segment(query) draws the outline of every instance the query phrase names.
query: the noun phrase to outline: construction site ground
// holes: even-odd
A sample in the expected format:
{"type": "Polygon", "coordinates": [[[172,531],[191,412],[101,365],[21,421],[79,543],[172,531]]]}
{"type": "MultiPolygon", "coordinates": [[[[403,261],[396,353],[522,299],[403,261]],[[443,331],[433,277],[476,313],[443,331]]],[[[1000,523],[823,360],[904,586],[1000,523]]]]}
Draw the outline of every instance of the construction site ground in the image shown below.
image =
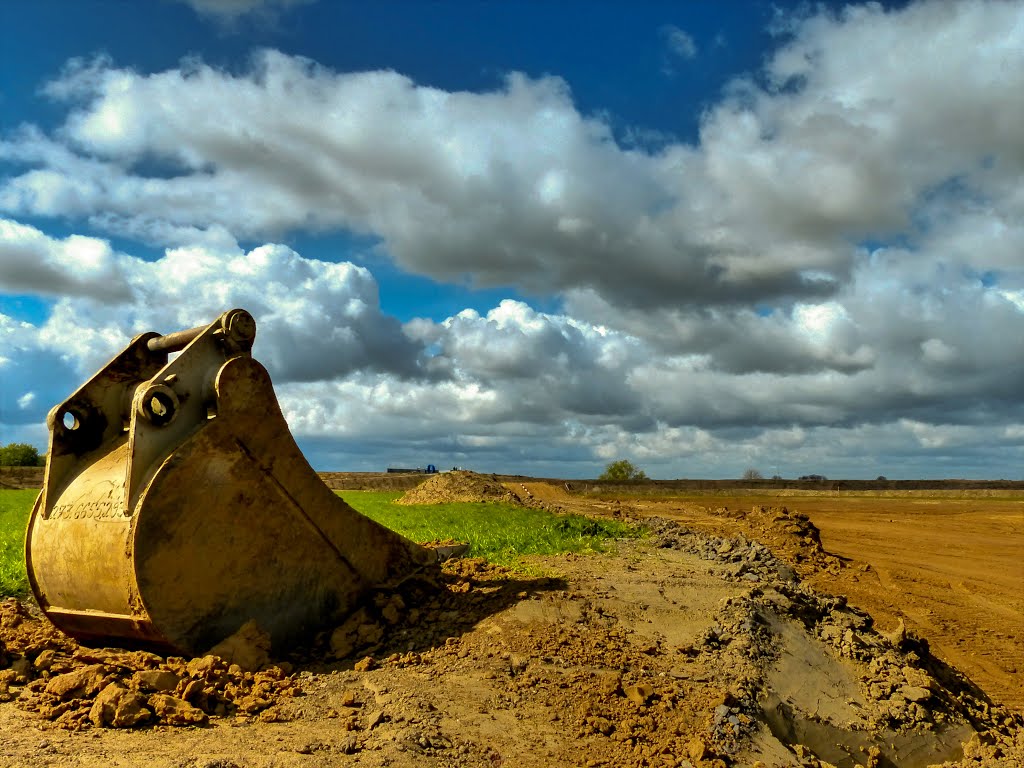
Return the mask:
{"type": "Polygon", "coordinates": [[[787,506],[790,510],[808,515],[819,531],[823,549],[837,556],[841,566],[814,570],[807,582],[825,593],[848,595],[850,602],[867,610],[881,627],[894,627],[901,618],[928,640],[937,654],[962,670],[999,700],[1024,713],[1024,500],[1018,493],[971,493],[931,491],[890,492],[882,494],[850,493],[797,493],[789,492],[679,496],[668,500],[623,497],[620,503],[575,497],[556,485],[528,484],[541,497],[567,508],[592,514],[623,509],[636,516],[665,516],[692,528],[723,536],[741,532],[780,543],[777,533],[766,529],[755,516],[746,515],[754,506],[787,506]]]}
{"type": "Polygon", "coordinates": [[[111,649],[84,648],[55,631],[29,604],[6,601],[0,613],[0,766],[149,766],[183,768],[263,768],[293,766],[715,766],[1024,766],[1024,506],[1013,498],[851,495],[642,497],[599,498],[573,493],[561,485],[526,481],[506,485],[526,505],[644,522],[650,535],[616,543],[608,553],[530,558],[513,571],[472,559],[452,561],[389,592],[372,595],[357,614],[294,656],[268,661],[243,643],[223,656],[186,660],[111,649]]]}

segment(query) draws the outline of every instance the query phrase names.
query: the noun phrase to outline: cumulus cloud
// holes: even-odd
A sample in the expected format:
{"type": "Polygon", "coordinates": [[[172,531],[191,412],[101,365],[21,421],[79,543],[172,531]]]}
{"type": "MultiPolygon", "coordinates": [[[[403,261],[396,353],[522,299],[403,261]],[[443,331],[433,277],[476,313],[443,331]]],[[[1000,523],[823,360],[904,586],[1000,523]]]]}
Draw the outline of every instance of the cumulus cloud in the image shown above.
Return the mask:
{"type": "Polygon", "coordinates": [[[618,303],[639,305],[705,301],[732,302],[755,296],[818,295],[829,292],[847,266],[848,254],[836,257],[819,245],[801,245],[756,265],[752,242],[715,242],[721,222],[705,221],[700,189],[707,176],[701,154],[682,149],[656,156],[618,146],[606,122],[577,113],[566,84],[557,78],[530,79],[512,74],[501,89],[488,93],[450,93],[418,85],[394,72],[338,74],[299,58],[265,50],[247,74],[232,75],[199,63],[143,76],[101,60],[76,63],[48,89],[51,95],[76,102],[58,139],[28,129],[0,144],[0,157],[34,166],[0,186],[0,206],[16,214],[87,216],[95,226],[171,244],[191,243],[197,229],[225,228],[236,237],[258,238],[297,228],[341,228],[377,236],[401,267],[442,280],[470,280],[479,286],[516,285],[528,292],[556,292],[587,285],[618,303]]]}
{"type": "Polygon", "coordinates": [[[39,337],[38,328],[0,313],[0,437],[0,443],[17,442],[43,443],[45,417],[48,409],[68,395],[67,382],[75,376],[73,366],[64,351],[46,344],[39,337]]]}
{"type": "MultiPolygon", "coordinates": [[[[380,311],[374,277],[364,268],[309,259],[283,246],[268,244],[246,252],[177,248],[152,263],[120,253],[115,256],[130,298],[119,303],[84,295],[62,297],[39,327],[0,316],[0,420],[6,434],[36,433],[46,412],[135,334],[145,330],[170,331],[206,322],[229,306],[245,306],[260,322],[255,354],[271,369],[289,424],[319,467],[380,468],[382,461],[425,464],[425,458],[536,473],[587,474],[598,464],[626,454],[655,472],[675,475],[728,472],[723,467],[761,466],[783,455],[792,474],[826,470],[831,460],[868,474],[894,473],[876,466],[917,450],[940,456],[973,445],[983,455],[982,436],[998,423],[1001,432],[986,450],[1021,450],[1024,418],[1017,390],[1024,372],[1024,342],[984,336],[986,326],[1022,316],[1012,301],[992,302],[980,288],[971,306],[933,308],[960,320],[958,333],[918,319],[919,307],[910,310],[901,334],[880,334],[869,351],[879,362],[838,370],[825,354],[841,335],[851,333],[853,345],[872,330],[853,304],[797,305],[787,317],[752,317],[719,327],[717,339],[695,352],[684,345],[660,348],[643,336],[567,314],[539,312],[521,301],[504,300],[484,314],[470,309],[440,321],[421,318],[402,324],[380,311]],[[743,367],[749,336],[762,322],[772,329],[749,343],[757,346],[803,339],[807,358],[818,349],[819,362],[793,371],[791,363],[743,367]],[[887,453],[866,448],[883,435],[887,453]]],[[[19,225],[11,230],[24,238],[33,228],[19,225]]],[[[52,250],[60,252],[66,241],[49,240],[52,250]]]]}
{"type": "Polygon", "coordinates": [[[179,0],[192,7],[200,15],[212,17],[220,21],[228,23],[236,21],[242,17],[253,14],[264,15],[276,13],[292,7],[310,3],[314,0],[179,0]]]}
{"type": "Polygon", "coordinates": [[[125,300],[132,294],[121,268],[119,259],[107,242],[95,238],[72,236],[62,240],[55,240],[36,229],[10,220],[0,219],[0,287],[11,293],[34,293],[49,296],[82,296],[111,301],[125,300]]]}
{"type": "MultiPolygon", "coordinates": [[[[0,144],[0,158],[31,167],[0,186],[0,206],[16,214],[87,216],[96,225],[170,244],[192,243],[197,230],[225,229],[236,237],[261,238],[292,229],[345,229],[382,238],[386,252],[406,269],[442,280],[470,280],[482,286],[509,285],[534,293],[590,289],[617,307],[728,304],[827,297],[838,292],[856,266],[859,240],[900,237],[923,244],[939,229],[978,233],[944,256],[978,262],[978,241],[1020,240],[1021,125],[1024,105],[1004,94],[1024,91],[1024,58],[1019,5],[1007,3],[924,3],[896,12],[869,5],[805,18],[769,60],[760,79],[738,79],[703,118],[699,146],[669,143],[653,153],[621,147],[604,118],[579,114],[565,81],[511,74],[501,88],[485,93],[449,92],[422,86],[395,72],[338,73],[299,57],[264,50],[241,75],[193,61],[156,74],[139,74],[104,60],[74,63],[47,91],[73,105],[66,122],[56,137],[29,128],[0,144]],[[965,190],[977,203],[971,211],[951,210],[950,193],[965,190]]],[[[1014,247],[1003,245],[994,261],[1012,270],[1014,247]]]]}
{"type": "Polygon", "coordinates": [[[676,57],[686,60],[694,58],[697,54],[697,45],[693,38],[689,33],[674,25],[666,25],[661,28],[661,33],[666,43],[669,53],[676,57]]]}
{"type": "Polygon", "coordinates": [[[152,330],[166,333],[207,323],[232,306],[246,307],[259,318],[258,351],[275,377],[281,381],[329,378],[359,370],[382,371],[400,378],[419,375],[421,347],[404,333],[398,320],[381,312],[376,281],[367,269],[348,263],[330,263],[305,258],[286,246],[270,244],[245,252],[237,247],[220,251],[199,247],[170,249],[156,262],[113,252],[105,240],[75,236],[60,240],[47,237],[31,226],[0,219],[0,293],[17,293],[34,287],[43,294],[61,294],[46,322],[34,334],[38,344],[63,356],[81,375],[98,367],[137,333],[152,330]]]}
{"type": "MultiPolygon", "coordinates": [[[[879,465],[891,460],[925,475],[948,474],[958,454],[977,475],[987,459],[1022,452],[1024,359],[1024,100],[1007,96],[1024,92],[1024,8],[1018,3],[916,3],[895,11],[872,5],[817,11],[786,26],[761,71],[734,81],[702,117],[698,144],[665,140],[648,150],[621,145],[604,116],[580,114],[565,81],[512,74],[492,92],[447,92],[390,71],[341,73],[278,51],[261,51],[245,71],[227,72],[195,60],[161,73],[138,73],[105,59],[73,62],[46,90],[69,111],[52,134],[28,125],[0,139],[0,208],[13,216],[72,217],[99,229],[169,247],[154,263],[119,254],[95,237],[55,239],[14,220],[0,221],[0,289],[60,297],[45,324],[14,335],[33,339],[12,352],[9,332],[0,359],[44,365],[40,354],[80,371],[138,330],[187,328],[237,304],[254,310],[261,325],[258,352],[275,374],[291,424],[328,467],[393,450],[401,463],[433,450],[452,457],[494,457],[501,467],[584,466],[627,454],[684,475],[687,467],[754,466],[774,475],[765,459],[785,455],[805,474],[838,462],[865,476],[894,473],[879,465]],[[374,277],[361,266],[314,261],[278,244],[242,251],[235,241],[265,242],[284,232],[339,230],[372,236],[400,268],[443,281],[514,287],[523,295],[557,296],[561,308],[544,314],[519,301],[403,324],[381,312],[374,277]]],[[[46,393],[4,376],[4,413],[13,421],[48,400],[46,393]]],[[[681,57],[696,52],[676,29],[681,57]]]]}

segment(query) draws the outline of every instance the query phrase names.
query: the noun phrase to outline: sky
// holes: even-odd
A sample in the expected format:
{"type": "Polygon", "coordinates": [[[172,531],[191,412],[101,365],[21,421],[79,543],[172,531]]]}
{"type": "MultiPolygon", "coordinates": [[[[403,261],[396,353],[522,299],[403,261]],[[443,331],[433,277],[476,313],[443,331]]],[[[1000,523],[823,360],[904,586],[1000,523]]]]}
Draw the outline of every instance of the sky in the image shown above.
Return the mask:
{"type": "Polygon", "coordinates": [[[267,366],[292,432],[316,469],[343,472],[426,465],[565,478],[596,477],[607,463],[625,457],[654,478],[731,478],[753,468],[768,477],[1021,479],[1024,454],[1024,2],[968,0],[885,3],[677,2],[351,2],[323,0],[5,0],[0,5],[0,441],[46,446],[45,416],[138,333],[173,331],[210,322],[227,308],[246,307],[259,324],[254,356],[267,366]]]}

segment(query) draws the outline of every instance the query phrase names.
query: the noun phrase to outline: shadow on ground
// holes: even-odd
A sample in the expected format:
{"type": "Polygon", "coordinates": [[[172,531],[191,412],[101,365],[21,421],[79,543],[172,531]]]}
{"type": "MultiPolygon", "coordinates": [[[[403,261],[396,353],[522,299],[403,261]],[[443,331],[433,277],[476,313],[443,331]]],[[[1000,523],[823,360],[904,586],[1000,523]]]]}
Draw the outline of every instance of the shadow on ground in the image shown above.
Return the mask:
{"type": "Polygon", "coordinates": [[[296,667],[315,671],[319,669],[351,669],[369,657],[380,660],[396,655],[423,653],[442,646],[470,631],[483,620],[539,593],[567,590],[568,583],[564,578],[512,576],[509,571],[492,565],[480,558],[446,562],[442,568],[420,573],[392,589],[372,591],[342,625],[318,636],[312,646],[297,653],[290,660],[296,667]]]}

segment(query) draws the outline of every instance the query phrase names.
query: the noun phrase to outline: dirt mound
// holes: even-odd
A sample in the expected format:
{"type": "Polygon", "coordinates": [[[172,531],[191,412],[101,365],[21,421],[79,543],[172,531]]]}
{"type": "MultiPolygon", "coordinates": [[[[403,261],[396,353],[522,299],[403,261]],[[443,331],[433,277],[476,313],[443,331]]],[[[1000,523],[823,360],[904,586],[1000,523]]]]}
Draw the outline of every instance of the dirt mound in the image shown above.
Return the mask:
{"type": "MultiPolygon", "coordinates": [[[[671,521],[649,519],[658,546],[688,551],[727,568],[725,578],[756,585],[745,594],[724,601],[717,624],[683,652],[705,669],[730,671],[729,705],[716,710],[712,735],[718,754],[745,766],[770,757],[779,765],[900,766],[911,768],[958,760],[942,764],[1008,766],[1021,764],[1024,718],[994,703],[966,677],[931,654],[928,642],[901,627],[891,634],[880,634],[869,615],[847,605],[845,597],[821,595],[804,585],[795,571],[762,543],[740,536],[723,538],[690,532],[671,521]],[[804,762],[782,762],[790,750],[804,762]]],[[[777,523],[778,512],[762,508],[754,512],[777,523]]]]}
{"type": "Polygon", "coordinates": [[[418,504],[437,504],[453,502],[500,502],[516,504],[522,504],[520,497],[494,478],[463,470],[436,474],[403,495],[396,503],[409,505],[418,504]]]}
{"type": "Polygon", "coordinates": [[[791,564],[800,575],[805,577],[822,571],[837,572],[844,567],[844,561],[823,549],[819,530],[805,513],[790,511],[786,506],[769,506],[755,505],[748,510],[726,507],[695,507],[683,519],[686,524],[706,533],[719,532],[735,532],[766,545],[777,555],[791,564]]]}
{"type": "Polygon", "coordinates": [[[811,573],[818,570],[838,571],[843,565],[840,559],[825,551],[821,544],[820,532],[806,514],[790,511],[786,506],[753,506],[749,512],[743,515],[749,528],[748,536],[768,545],[773,551],[792,562],[802,574],[811,573]]]}

